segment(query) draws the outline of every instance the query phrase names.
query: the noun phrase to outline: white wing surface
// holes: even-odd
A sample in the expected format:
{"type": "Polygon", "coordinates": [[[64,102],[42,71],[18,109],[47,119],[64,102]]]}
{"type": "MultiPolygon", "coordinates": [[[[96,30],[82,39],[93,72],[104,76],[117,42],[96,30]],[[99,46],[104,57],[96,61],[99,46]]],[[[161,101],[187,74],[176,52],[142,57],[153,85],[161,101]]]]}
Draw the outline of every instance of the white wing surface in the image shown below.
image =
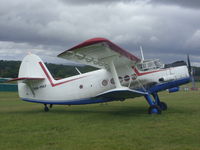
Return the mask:
{"type": "Polygon", "coordinates": [[[58,57],[73,61],[84,64],[92,66],[99,68],[103,68],[107,69],[109,68],[108,64],[110,60],[112,60],[116,67],[129,64],[131,65],[135,65],[136,62],[140,61],[140,59],[129,52],[126,51],[110,41],[104,38],[92,38],[94,39],[90,39],[76,46],[69,49],[58,55],[58,57]]]}

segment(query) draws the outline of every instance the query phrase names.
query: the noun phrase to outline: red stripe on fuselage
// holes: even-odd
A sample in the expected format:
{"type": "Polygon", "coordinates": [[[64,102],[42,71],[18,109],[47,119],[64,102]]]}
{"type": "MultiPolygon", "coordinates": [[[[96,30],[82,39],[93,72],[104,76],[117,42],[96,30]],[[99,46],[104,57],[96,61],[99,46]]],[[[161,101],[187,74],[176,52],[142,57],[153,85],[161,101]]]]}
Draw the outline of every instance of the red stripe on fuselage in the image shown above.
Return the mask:
{"type": "Polygon", "coordinates": [[[42,62],[39,62],[40,65],[45,74],[51,85],[53,87],[63,84],[69,82],[80,79],[85,77],[86,76],[76,78],[69,80],[68,80],[61,82],[57,83],[53,83],[52,79],[48,73],[45,67],[42,62]]]}

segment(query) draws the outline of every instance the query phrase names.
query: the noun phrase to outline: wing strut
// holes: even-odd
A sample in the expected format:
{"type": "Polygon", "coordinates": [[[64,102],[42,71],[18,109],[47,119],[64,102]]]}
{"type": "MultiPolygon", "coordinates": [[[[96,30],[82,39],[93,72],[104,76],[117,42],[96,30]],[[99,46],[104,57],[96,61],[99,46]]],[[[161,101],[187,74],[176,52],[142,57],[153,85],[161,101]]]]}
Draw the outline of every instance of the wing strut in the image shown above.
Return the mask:
{"type": "Polygon", "coordinates": [[[110,70],[114,80],[116,87],[117,88],[122,88],[122,87],[117,74],[114,63],[113,64],[113,60],[109,60],[109,64],[110,70]]]}

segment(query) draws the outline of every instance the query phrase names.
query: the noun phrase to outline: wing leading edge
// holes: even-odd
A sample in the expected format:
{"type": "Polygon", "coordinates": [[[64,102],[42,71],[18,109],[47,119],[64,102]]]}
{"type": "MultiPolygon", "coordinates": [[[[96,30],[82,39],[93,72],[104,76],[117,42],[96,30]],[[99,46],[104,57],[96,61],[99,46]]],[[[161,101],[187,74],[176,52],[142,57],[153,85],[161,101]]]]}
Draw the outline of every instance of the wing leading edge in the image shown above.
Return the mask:
{"type": "Polygon", "coordinates": [[[108,59],[112,59],[114,64],[117,66],[118,66],[126,64],[134,64],[139,61],[140,61],[140,59],[129,52],[125,50],[108,40],[104,38],[92,38],[94,39],[90,39],[80,44],[69,49],[58,55],[58,57],[70,60],[88,65],[90,65],[99,68],[108,68],[108,59]]]}

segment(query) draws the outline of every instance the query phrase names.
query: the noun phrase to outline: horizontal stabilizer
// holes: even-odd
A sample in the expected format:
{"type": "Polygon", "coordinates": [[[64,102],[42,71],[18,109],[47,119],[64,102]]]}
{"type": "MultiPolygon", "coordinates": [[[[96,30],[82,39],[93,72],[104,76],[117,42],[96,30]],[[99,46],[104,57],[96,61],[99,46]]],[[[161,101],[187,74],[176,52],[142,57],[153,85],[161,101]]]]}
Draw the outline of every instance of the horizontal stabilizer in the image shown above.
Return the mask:
{"type": "Polygon", "coordinates": [[[44,80],[46,78],[40,78],[26,77],[21,77],[19,78],[14,78],[10,80],[6,81],[9,82],[15,81],[26,80],[44,80]]]}
{"type": "Polygon", "coordinates": [[[117,88],[115,89],[109,90],[100,94],[95,97],[98,98],[110,98],[122,100],[121,99],[133,98],[146,95],[148,93],[135,90],[132,90],[128,88],[117,88]]]}

